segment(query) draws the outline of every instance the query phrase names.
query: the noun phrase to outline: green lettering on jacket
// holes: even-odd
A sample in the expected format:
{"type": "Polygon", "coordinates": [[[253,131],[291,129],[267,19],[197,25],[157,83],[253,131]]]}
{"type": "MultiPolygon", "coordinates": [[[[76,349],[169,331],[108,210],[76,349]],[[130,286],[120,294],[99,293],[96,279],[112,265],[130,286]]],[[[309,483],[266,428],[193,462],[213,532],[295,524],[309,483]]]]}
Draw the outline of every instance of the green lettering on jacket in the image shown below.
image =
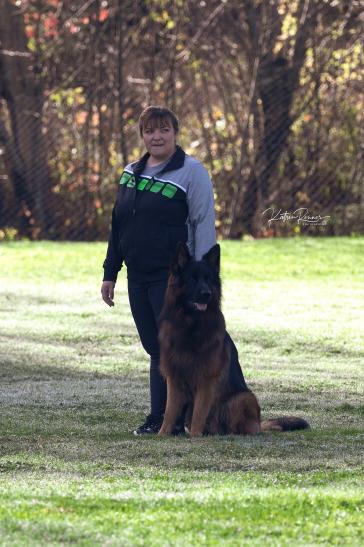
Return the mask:
{"type": "MultiPolygon", "coordinates": [[[[173,198],[177,191],[177,187],[169,183],[164,182],[159,180],[146,178],[141,178],[138,183],[137,189],[141,191],[150,191],[153,193],[157,193],[161,191],[162,195],[168,198],[173,198]]],[[[135,187],[135,180],[134,175],[124,171],[120,179],[120,184],[129,187],[135,187]]]]}

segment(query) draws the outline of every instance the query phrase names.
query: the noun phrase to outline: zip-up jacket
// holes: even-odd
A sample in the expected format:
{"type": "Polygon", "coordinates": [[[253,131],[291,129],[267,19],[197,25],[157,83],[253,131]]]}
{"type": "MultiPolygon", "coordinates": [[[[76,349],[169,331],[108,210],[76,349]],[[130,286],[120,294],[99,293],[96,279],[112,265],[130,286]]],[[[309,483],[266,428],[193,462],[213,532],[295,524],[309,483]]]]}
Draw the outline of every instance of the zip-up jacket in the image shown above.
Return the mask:
{"type": "Polygon", "coordinates": [[[214,204],[212,185],[207,171],[200,161],[185,153],[178,144],[175,152],[168,162],[148,169],[146,165],[150,154],[146,153],[139,161],[127,165],[122,173],[116,200],[112,213],[111,229],[106,258],[104,262],[104,280],[115,281],[124,261],[127,267],[128,278],[138,281],[149,281],[162,279],[168,276],[169,269],[178,241],[186,242],[191,255],[198,260],[216,243],[214,204]]]}

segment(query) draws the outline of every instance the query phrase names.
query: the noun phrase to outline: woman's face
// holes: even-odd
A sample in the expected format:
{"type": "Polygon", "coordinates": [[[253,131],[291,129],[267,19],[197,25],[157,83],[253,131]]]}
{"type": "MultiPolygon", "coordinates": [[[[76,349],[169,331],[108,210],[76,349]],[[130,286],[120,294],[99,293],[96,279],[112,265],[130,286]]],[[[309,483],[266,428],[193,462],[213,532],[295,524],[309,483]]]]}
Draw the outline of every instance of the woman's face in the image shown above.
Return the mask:
{"type": "Polygon", "coordinates": [[[162,162],[170,157],[175,152],[176,146],[176,134],[172,125],[168,120],[153,120],[152,123],[147,124],[142,133],[142,136],[147,150],[150,154],[151,158],[157,161],[162,162]]]}

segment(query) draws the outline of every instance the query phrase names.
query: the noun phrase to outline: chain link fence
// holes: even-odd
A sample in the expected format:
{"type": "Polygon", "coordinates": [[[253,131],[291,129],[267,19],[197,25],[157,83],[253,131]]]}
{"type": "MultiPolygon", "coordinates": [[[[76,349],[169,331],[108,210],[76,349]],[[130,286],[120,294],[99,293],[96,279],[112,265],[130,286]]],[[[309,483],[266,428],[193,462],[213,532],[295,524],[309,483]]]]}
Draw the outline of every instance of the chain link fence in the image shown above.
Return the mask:
{"type": "Polygon", "coordinates": [[[357,2],[298,2],[293,6],[281,1],[259,2],[205,2],[164,3],[163,9],[155,2],[91,2],[69,5],[55,0],[40,6],[33,3],[2,0],[0,23],[0,240],[16,239],[93,240],[106,239],[118,182],[124,165],[144,153],[136,123],[141,110],[150,104],[166,104],[178,114],[181,124],[179,144],[203,162],[212,176],[216,200],[216,225],[219,235],[226,238],[286,236],[303,234],[318,235],[362,234],[364,230],[364,127],[362,6],[357,2]]]}

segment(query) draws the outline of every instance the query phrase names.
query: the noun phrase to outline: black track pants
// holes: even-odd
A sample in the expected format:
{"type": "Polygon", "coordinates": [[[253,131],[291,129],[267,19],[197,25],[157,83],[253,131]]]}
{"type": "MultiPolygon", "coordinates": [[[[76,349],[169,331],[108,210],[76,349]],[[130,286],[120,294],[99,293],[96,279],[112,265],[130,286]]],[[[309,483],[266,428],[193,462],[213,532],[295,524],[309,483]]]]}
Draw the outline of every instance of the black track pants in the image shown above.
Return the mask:
{"type": "MultiPolygon", "coordinates": [[[[159,371],[158,319],[163,305],[165,292],[167,285],[167,280],[140,283],[129,279],[128,282],[128,288],[129,300],[132,313],[139,335],[142,344],[145,350],[150,355],[150,380],[151,414],[158,416],[164,413],[166,402],[166,384],[159,371]]],[[[247,388],[238,358],[238,353],[234,343],[227,332],[226,337],[230,340],[231,346],[231,358],[229,376],[229,382],[233,391],[241,391],[247,388]]]]}

